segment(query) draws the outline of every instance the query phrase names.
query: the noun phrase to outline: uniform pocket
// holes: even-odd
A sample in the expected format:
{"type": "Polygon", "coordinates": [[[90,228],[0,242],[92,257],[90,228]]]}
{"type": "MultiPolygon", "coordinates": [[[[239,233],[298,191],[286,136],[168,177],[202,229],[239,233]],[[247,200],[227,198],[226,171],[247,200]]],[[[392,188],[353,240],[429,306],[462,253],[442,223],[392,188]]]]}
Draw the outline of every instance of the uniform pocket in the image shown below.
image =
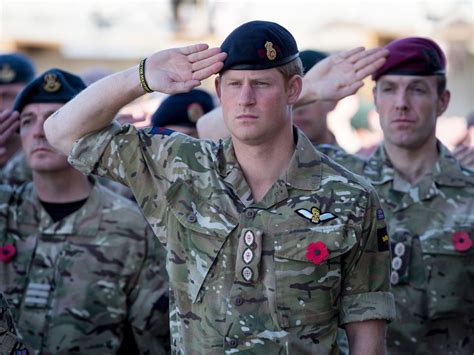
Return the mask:
{"type": "Polygon", "coordinates": [[[276,303],[278,319],[281,327],[301,326],[307,324],[323,324],[338,314],[339,308],[341,285],[342,256],[350,250],[357,243],[355,230],[344,225],[319,226],[308,229],[298,229],[306,231],[300,233],[296,230],[279,237],[275,242],[274,264],[276,279],[276,303]]]}
{"type": "MultiPolygon", "coordinates": [[[[168,260],[167,265],[171,286],[188,294],[193,303],[197,303],[199,291],[220,250],[230,234],[237,225],[237,220],[224,211],[226,210],[218,205],[209,203],[200,196],[188,185],[182,181],[177,181],[168,191],[166,197],[170,211],[168,219],[168,260]]],[[[228,204],[232,201],[223,201],[228,204]]]]}
{"type": "Polygon", "coordinates": [[[457,236],[466,236],[469,240],[473,237],[471,228],[467,226],[462,226],[455,229],[449,229],[434,232],[428,235],[420,237],[420,242],[423,254],[423,259],[426,267],[427,283],[427,308],[428,316],[433,319],[461,316],[465,314],[474,314],[474,296],[472,292],[472,286],[474,283],[474,249],[472,246],[465,250],[462,250],[464,245],[460,245],[457,236]]]}

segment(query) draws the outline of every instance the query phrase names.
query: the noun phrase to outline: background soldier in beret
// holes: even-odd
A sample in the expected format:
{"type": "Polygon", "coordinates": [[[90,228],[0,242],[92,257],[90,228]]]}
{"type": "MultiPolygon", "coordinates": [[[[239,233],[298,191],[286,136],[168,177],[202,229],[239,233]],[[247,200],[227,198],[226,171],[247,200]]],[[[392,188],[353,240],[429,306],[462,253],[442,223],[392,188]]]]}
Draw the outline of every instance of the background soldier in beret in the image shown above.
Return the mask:
{"type": "MultiPolygon", "coordinates": [[[[373,189],[362,180],[318,153],[306,137],[291,125],[291,107],[300,94],[302,69],[295,40],[288,31],[274,22],[252,21],[241,26],[231,33],[219,48],[210,49],[202,44],[157,52],[139,65],[107,78],[85,90],[44,123],[49,140],[64,153],[71,151],[70,162],[83,171],[107,175],[130,186],[146,218],[167,248],[167,268],[170,278],[172,347],[175,352],[190,354],[218,354],[245,351],[256,353],[337,354],[336,331],[340,323],[346,327],[354,354],[383,353],[385,322],[394,317],[393,297],[389,291],[389,248],[384,221],[375,218],[380,207],[373,189]],[[120,127],[110,122],[121,107],[149,90],[157,90],[169,93],[187,92],[214,73],[219,73],[215,83],[231,138],[217,143],[197,140],[182,134],[161,129],[138,130],[131,126],[120,127]]],[[[383,64],[385,51],[357,49],[340,54],[320,69],[320,82],[307,89],[322,99],[341,99],[361,86],[361,79],[383,64]]]]}
{"type": "Polygon", "coordinates": [[[214,108],[214,104],[212,96],[204,90],[194,89],[187,93],[181,93],[169,96],[162,102],[152,116],[152,123],[153,127],[162,127],[166,128],[189,135],[193,137],[197,137],[196,123],[204,114],[210,111],[214,108]]]}
{"type": "Polygon", "coordinates": [[[18,113],[12,111],[14,102],[17,95],[29,81],[33,79],[35,74],[35,69],[31,60],[26,56],[20,53],[10,53],[6,54],[0,54],[0,182],[18,184],[31,179],[31,173],[27,166],[26,160],[21,151],[21,144],[19,136],[17,132],[19,126],[18,113]]]}
{"type": "Polygon", "coordinates": [[[33,181],[13,189],[5,185],[0,190],[2,224],[0,228],[0,288],[11,305],[19,331],[29,345],[42,354],[101,354],[138,353],[157,354],[164,353],[169,334],[167,284],[161,262],[161,250],[151,230],[132,202],[95,183],[69,165],[66,157],[50,146],[44,135],[43,124],[50,114],[59,109],[85,87],[81,79],[75,75],[56,69],[51,69],[30,82],[17,97],[14,107],[20,114],[20,134],[24,151],[33,173],[33,181]]]}
{"type": "Polygon", "coordinates": [[[372,77],[376,82],[374,97],[385,140],[368,160],[362,160],[346,154],[321,147],[324,152],[337,160],[347,168],[368,178],[379,193],[385,214],[380,214],[379,219],[386,219],[391,240],[392,262],[391,282],[397,308],[397,320],[389,325],[387,343],[389,352],[395,354],[471,354],[474,350],[474,249],[471,242],[474,237],[474,172],[461,165],[435,137],[436,119],[446,110],[451,94],[446,88],[445,57],[440,47],[428,38],[404,38],[390,43],[385,47],[390,52],[387,61],[372,77]]]}
{"type": "MultiPolygon", "coordinates": [[[[336,108],[337,100],[317,100],[315,102],[293,108],[293,123],[304,132],[307,137],[315,144],[326,144],[337,145],[336,139],[333,133],[328,129],[327,122],[327,114],[336,108]]],[[[305,75],[315,64],[328,57],[328,54],[313,50],[300,51],[300,56],[303,66],[305,75]]]]}

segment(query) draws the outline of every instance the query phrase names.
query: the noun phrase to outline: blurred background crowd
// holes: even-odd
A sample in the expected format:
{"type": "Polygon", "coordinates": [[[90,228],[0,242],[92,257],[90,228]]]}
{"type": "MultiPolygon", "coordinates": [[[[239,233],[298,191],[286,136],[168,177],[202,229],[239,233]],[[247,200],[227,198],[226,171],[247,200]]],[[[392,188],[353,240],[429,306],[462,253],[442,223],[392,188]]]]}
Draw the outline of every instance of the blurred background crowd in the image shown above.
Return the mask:
{"type": "MultiPolygon", "coordinates": [[[[226,35],[237,25],[252,19],[272,20],[282,24],[294,34],[301,50],[310,49],[329,54],[361,45],[367,47],[382,46],[394,39],[407,36],[427,36],[439,42],[447,55],[448,71],[448,87],[452,93],[451,103],[444,116],[439,119],[437,135],[446,146],[452,148],[461,143],[472,146],[474,142],[470,141],[468,127],[473,124],[474,82],[474,4],[472,0],[400,1],[382,1],[365,0],[354,3],[346,1],[266,1],[244,2],[205,0],[138,0],[122,1],[102,0],[98,1],[52,0],[38,2],[26,0],[0,0],[0,52],[21,52],[32,58],[38,74],[53,66],[81,75],[87,85],[103,76],[131,66],[152,51],[199,42],[204,42],[217,47],[226,35]]],[[[364,88],[355,95],[342,100],[327,116],[328,126],[340,146],[350,153],[368,154],[382,138],[377,115],[373,108],[371,88],[373,84],[369,77],[364,88]]],[[[137,126],[151,125],[151,116],[165,96],[154,93],[143,97],[123,109],[123,113],[133,115],[137,126]]],[[[213,81],[208,79],[202,87],[213,95],[213,81]]]]}

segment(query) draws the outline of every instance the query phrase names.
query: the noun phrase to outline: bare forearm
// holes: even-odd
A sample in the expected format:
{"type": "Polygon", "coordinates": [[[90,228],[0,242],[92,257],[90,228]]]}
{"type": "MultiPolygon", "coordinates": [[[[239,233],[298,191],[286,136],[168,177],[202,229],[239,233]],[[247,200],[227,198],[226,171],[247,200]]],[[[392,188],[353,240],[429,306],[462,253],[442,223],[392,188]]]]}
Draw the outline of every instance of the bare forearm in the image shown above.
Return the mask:
{"type": "Polygon", "coordinates": [[[87,134],[101,129],[110,124],[119,110],[127,104],[143,94],[144,92],[140,85],[138,74],[138,67],[133,67],[105,78],[92,85],[78,95],[64,106],[47,120],[44,126],[46,135],[48,140],[53,146],[64,154],[68,154],[74,142],[81,137],[87,134]]]}
{"type": "Polygon", "coordinates": [[[371,320],[360,322],[348,323],[345,327],[348,339],[350,354],[353,355],[385,355],[385,344],[386,322],[385,320],[371,320]]]}

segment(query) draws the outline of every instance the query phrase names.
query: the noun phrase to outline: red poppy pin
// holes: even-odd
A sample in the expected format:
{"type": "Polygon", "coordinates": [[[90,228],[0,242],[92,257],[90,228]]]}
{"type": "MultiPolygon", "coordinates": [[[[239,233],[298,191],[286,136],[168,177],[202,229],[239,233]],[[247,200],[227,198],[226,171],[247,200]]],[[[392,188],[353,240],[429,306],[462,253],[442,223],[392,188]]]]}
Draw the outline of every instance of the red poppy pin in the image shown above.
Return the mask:
{"type": "Polygon", "coordinates": [[[454,247],[457,251],[461,252],[469,250],[472,246],[473,243],[469,235],[466,231],[458,231],[453,234],[452,237],[454,247]]]}
{"type": "Polygon", "coordinates": [[[313,242],[308,245],[307,244],[306,251],[307,249],[306,258],[309,260],[314,264],[318,265],[328,258],[329,254],[329,252],[326,246],[323,242],[319,241],[315,242],[313,242]]]}
{"type": "Polygon", "coordinates": [[[10,262],[12,258],[16,255],[16,248],[14,244],[10,243],[2,246],[0,246],[0,261],[4,263],[6,263],[10,262]]]}

